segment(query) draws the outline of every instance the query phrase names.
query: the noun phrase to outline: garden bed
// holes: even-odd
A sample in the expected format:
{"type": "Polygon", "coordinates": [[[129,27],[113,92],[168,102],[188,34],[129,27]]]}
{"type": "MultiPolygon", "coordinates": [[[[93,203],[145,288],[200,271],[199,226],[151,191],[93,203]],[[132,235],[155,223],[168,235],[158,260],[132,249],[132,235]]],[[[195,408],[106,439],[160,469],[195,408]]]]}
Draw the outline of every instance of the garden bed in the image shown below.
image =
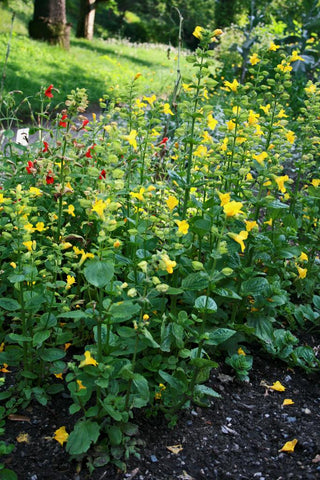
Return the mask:
{"type": "MultiPolygon", "coordinates": [[[[320,443],[319,432],[320,416],[319,373],[307,375],[301,369],[289,370],[285,364],[255,355],[249,383],[237,382],[230,369],[222,363],[212,374],[209,385],[221,394],[221,398],[214,400],[209,408],[194,407],[181,413],[175,428],[170,429],[166,420],[161,416],[148,418],[145,412],[140,412],[135,420],[139,424],[140,458],[130,457],[127,466],[127,473],[120,472],[110,465],[94,469],[91,479],[96,480],[105,479],[122,480],[134,478],[138,480],[201,479],[274,479],[314,480],[320,477],[320,443]],[[283,392],[268,390],[260,382],[271,384],[279,380],[287,389],[283,392]],[[298,442],[293,453],[279,452],[285,443],[296,438],[298,442]],[[291,398],[295,404],[282,406],[284,398],[291,398]],[[181,449],[177,454],[170,452],[169,447],[181,449]]],[[[77,480],[89,478],[89,473],[85,460],[82,464],[71,460],[65,451],[52,437],[55,430],[65,424],[68,431],[73,428],[74,419],[68,414],[69,398],[61,396],[44,407],[34,403],[25,411],[21,412],[29,421],[7,421],[6,441],[15,444],[15,449],[6,460],[7,466],[16,472],[19,480],[77,480]],[[28,434],[28,443],[16,440],[22,434],[28,434]]],[[[310,340],[316,346],[320,339],[312,336],[310,340]]]]}

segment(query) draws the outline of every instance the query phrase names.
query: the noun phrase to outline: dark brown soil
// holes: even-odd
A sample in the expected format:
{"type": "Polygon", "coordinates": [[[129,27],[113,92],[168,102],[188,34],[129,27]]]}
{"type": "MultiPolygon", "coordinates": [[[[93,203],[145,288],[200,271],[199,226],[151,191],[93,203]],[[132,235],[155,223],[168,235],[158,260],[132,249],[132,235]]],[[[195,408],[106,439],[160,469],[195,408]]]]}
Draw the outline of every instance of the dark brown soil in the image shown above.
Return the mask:
{"type": "Polygon", "coordinates": [[[15,450],[4,459],[8,467],[16,472],[19,480],[83,480],[89,478],[96,480],[183,480],[243,479],[274,480],[320,480],[320,373],[307,374],[299,369],[291,370],[283,363],[256,355],[249,383],[240,383],[232,377],[232,373],[224,363],[211,374],[210,385],[221,394],[221,399],[216,399],[208,409],[196,407],[189,411],[182,412],[175,428],[169,429],[163,417],[149,418],[141,414],[134,420],[139,424],[140,458],[131,457],[127,463],[127,473],[119,472],[112,465],[96,469],[90,477],[84,460],[82,464],[70,460],[64,449],[52,437],[55,430],[64,424],[70,432],[74,419],[68,413],[68,398],[55,399],[47,408],[34,404],[25,412],[16,412],[30,417],[30,422],[7,421],[5,438],[7,442],[15,444],[15,450]],[[287,388],[285,392],[271,391],[260,385],[262,380],[271,385],[278,380],[287,388]],[[279,452],[282,445],[296,438],[298,442],[293,453],[279,452]],[[29,443],[18,443],[17,438],[20,433],[28,433],[29,443]],[[167,447],[181,445],[182,449],[176,454],[169,451],[167,447]],[[295,404],[282,407],[282,403],[285,398],[291,398],[295,404]]]}

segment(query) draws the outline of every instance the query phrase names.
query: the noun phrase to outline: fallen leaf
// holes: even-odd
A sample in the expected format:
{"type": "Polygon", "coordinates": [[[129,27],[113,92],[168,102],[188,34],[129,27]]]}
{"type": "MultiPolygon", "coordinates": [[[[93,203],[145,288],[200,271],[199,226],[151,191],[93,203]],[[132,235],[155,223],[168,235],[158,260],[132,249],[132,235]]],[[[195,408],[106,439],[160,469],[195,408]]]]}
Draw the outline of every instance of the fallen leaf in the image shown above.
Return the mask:
{"type": "Polygon", "coordinates": [[[195,480],[194,477],[190,476],[187,472],[183,470],[183,473],[177,477],[180,480],[195,480]]]}
{"type": "Polygon", "coordinates": [[[270,389],[281,392],[284,391],[285,391],[286,388],[278,381],[274,382],[272,386],[269,386],[270,389]]]}
{"type": "Polygon", "coordinates": [[[313,460],[312,459],[312,463],[319,463],[320,461],[320,454],[317,454],[313,460]]]}
{"type": "Polygon", "coordinates": [[[61,427],[55,431],[54,436],[53,438],[60,443],[61,447],[66,442],[69,436],[70,435],[66,432],[66,428],[67,427],[63,426],[61,427]]]}
{"type": "Polygon", "coordinates": [[[234,430],[225,425],[221,426],[221,429],[222,433],[226,434],[230,434],[237,435],[237,432],[234,430]]]}
{"type": "Polygon", "coordinates": [[[128,474],[126,475],[126,479],[129,480],[133,479],[138,473],[139,472],[139,468],[137,467],[128,474]]]}
{"type": "Polygon", "coordinates": [[[283,452],[292,453],[294,452],[295,445],[296,445],[298,441],[299,440],[295,439],[294,440],[286,442],[284,446],[279,450],[279,452],[283,452]]]}
{"type": "Polygon", "coordinates": [[[11,415],[8,415],[8,419],[12,421],[18,421],[31,423],[31,422],[30,418],[22,415],[13,414],[9,414],[11,415]]]}
{"type": "Polygon", "coordinates": [[[166,449],[175,454],[179,454],[178,453],[183,450],[183,448],[181,444],[176,444],[178,445],[168,446],[167,445],[166,449]]]}
{"type": "Polygon", "coordinates": [[[282,406],[285,406],[294,404],[294,401],[290,399],[284,399],[283,404],[282,402],[282,406]]]}
{"type": "Polygon", "coordinates": [[[29,435],[27,433],[21,432],[16,438],[17,442],[20,443],[29,443],[29,435]]]}

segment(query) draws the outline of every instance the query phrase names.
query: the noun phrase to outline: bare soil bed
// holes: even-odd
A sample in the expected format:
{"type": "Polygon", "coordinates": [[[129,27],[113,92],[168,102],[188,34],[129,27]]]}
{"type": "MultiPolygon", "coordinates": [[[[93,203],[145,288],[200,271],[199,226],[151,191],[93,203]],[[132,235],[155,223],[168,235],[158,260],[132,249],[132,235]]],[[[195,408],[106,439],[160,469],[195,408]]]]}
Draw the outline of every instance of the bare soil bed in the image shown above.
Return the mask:
{"type": "MultiPolygon", "coordinates": [[[[15,444],[15,450],[4,459],[8,468],[15,470],[19,480],[84,480],[90,478],[96,480],[202,480],[248,479],[269,480],[320,480],[320,372],[307,375],[302,369],[290,369],[283,363],[257,353],[254,357],[254,364],[249,383],[238,382],[229,368],[223,362],[213,371],[209,385],[221,394],[221,398],[215,400],[209,408],[200,408],[194,405],[192,410],[181,412],[175,428],[169,429],[164,417],[148,417],[140,411],[134,420],[139,426],[140,459],[132,456],[127,463],[127,472],[121,472],[109,465],[95,469],[90,477],[85,460],[81,463],[70,460],[64,449],[52,437],[56,429],[65,424],[68,431],[72,430],[74,419],[68,412],[69,398],[54,398],[46,408],[34,403],[26,411],[16,412],[28,417],[29,421],[7,421],[5,438],[7,442],[15,444]],[[279,380],[287,389],[283,392],[272,391],[263,386],[261,382],[270,385],[279,380]],[[294,439],[298,440],[293,453],[279,452],[284,444],[294,439]],[[29,443],[17,441],[20,433],[28,433],[29,443]],[[284,398],[292,399],[295,404],[282,406],[284,398]],[[177,447],[178,453],[174,453],[167,447],[177,447]]],[[[313,345],[319,345],[320,337],[312,336],[313,345]]]]}

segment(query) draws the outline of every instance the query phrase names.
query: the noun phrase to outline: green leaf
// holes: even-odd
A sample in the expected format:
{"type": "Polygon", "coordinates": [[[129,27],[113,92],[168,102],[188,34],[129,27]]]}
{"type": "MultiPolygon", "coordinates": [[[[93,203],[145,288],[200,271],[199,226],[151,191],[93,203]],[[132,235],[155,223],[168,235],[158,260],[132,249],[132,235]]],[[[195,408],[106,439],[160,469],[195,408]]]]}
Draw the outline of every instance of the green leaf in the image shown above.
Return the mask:
{"type": "Polygon", "coordinates": [[[12,341],[17,343],[20,344],[24,342],[31,342],[32,338],[27,336],[22,335],[13,333],[10,333],[8,336],[8,338],[12,341]]]}
{"type": "Polygon", "coordinates": [[[129,320],[135,315],[136,315],[140,312],[141,308],[138,304],[132,302],[132,301],[128,300],[128,301],[119,302],[117,303],[113,303],[109,311],[112,317],[112,323],[116,323],[124,321],[129,320]]]}
{"type": "Polygon", "coordinates": [[[48,349],[44,349],[40,354],[40,358],[45,361],[48,362],[53,362],[60,359],[65,357],[66,353],[66,352],[60,349],[54,348],[50,348],[48,349]]]}
{"type": "Polygon", "coordinates": [[[86,421],[81,421],[76,424],[73,431],[70,434],[67,443],[66,448],[67,452],[71,455],[80,455],[86,452],[90,447],[91,443],[95,443],[99,436],[100,432],[100,428],[98,423],[88,420],[84,420],[86,421]]]}
{"type": "Polygon", "coordinates": [[[88,313],[78,310],[75,311],[65,312],[58,315],[58,318],[67,319],[72,319],[77,320],[79,319],[88,317],[88,313]]]}
{"type": "Polygon", "coordinates": [[[274,328],[273,330],[272,322],[269,318],[260,316],[259,318],[254,317],[250,318],[248,318],[248,326],[254,328],[254,335],[263,341],[272,344],[273,340],[273,334],[274,328]]]}
{"type": "Polygon", "coordinates": [[[246,296],[251,295],[255,297],[255,296],[262,295],[266,294],[269,289],[269,284],[266,278],[262,277],[254,277],[242,283],[241,287],[241,291],[242,295],[246,296]]]}
{"type": "Polygon", "coordinates": [[[115,425],[113,425],[109,427],[107,431],[110,442],[111,445],[114,446],[120,445],[122,440],[122,433],[121,429],[117,426],[115,425]]]}
{"type": "Polygon", "coordinates": [[[111,417],[116,421],[121,421],[122,417],[121,413],[114,408],[113,406],[108,403],[108,399],[105,399],[104,403],[103,404],[104,409],[110,417],[111,417]]]}
{"type": "Polygon", "coordinates": [[[114,265],[105,261],[95,260],[90,262],[86,266],[84,270],[84,274],[87,281],[92,285],[98,288],[103,288],[110,281],[114,274],[114,265]]]}
{"type": "Polygon", "coordinates": [[[150,395],[148,382],[146,378],[141,375],[142,374],[135,373],[133,377],[133,383],[136,388],[138,392],[138,395],[135,395],[133,401],[133,405],[141,407],[147,405],[149,398],[150,395]],[[139,401],[137,405],[136,403],[136,398],[139,397],[139,401]]]}
{"type": "Polygon", "coordinates": [[[205,295],[198,297],[195,301],[195,308],[202,312],[216,313],[218,307],[217,306],[216,302],[211,298],[206,296],[207,295],[205,295]]]}
{"type": "Polygon", "coordinates": [[[211,345],[215,345],[216,346],[224,342],[234,335],[237,331],[225,328],[217,328],[216,330],[209,332],[205,334],[206,337],[205,344],[211,345]]]}
{"type": "Polygon", "coordinates": [[[202,272],[196,272],[198,273],[193,273],[188,275],[187,277],[182,280],[182,286],[184,290],[191,291],[197,291],[205,289],[208,285],[208,276],[206,273],[202,272]]]}
{"type": "Polygon", "coordinates": [[[222,396],[219,394],[211,388],[207,386],[203,385],[196,385],[194,389],[196,396],[201,396],[199,397],[205,396],[209,396],[215,398],[219,398],[222,396]]]}
{"type": "Polygon", "coordinates": [[[243,298],[237,294],[237,293],[230,289],[218,288],[217,287],[214,291],[214,294],[221,296],[221,297],[235,299],[240,300],[243,298]]]}
{"type": "Polygon", "coordinates": [[[159,374],[163,380],[173,388],[173,389],[178,391],[179,392],[183,392],[186,390],[186,386],[180,381],[178,380],[173,376],[164,371],[161,370],[160,369],[159,374]]]}
{"type": "Polygon", "coordinates": [[[152,347],[156,348],[160,348],[160,346],[154,339],[152,335],[148,329],[144,327],[141,331],[141,332],[148,341],[148,342],[152,347]]]}
{"type": "Polygon", "coordinates": [[[81,406],[77,404],[73,404],[71,405],[70,405],[69,409],[69,413],[72,415],[78,412],[79,410],[80,412],[81,406]]]}
{"type": "Polygon", "coordinates": [[[1,480],[18,480],[18,478],[15,472],[9,469],[6,468],[0,471],[0,476],[1,480]]]}
{"type": "Polygon", "coordinates": [[[20,309],[21,307],[19,303],[14,299],[10,298],[6,298],[2,297],[1,299],[0,297],[0,307],[7,311],[16,311],[20,309]]]}
{"type": "Polygon", "coordinates": [[[41,331],[34,334],[33,339],[33,346],[40,346],[44,341],[50,337],[50,331],[46,330],[47,331],[41,331]]]}

